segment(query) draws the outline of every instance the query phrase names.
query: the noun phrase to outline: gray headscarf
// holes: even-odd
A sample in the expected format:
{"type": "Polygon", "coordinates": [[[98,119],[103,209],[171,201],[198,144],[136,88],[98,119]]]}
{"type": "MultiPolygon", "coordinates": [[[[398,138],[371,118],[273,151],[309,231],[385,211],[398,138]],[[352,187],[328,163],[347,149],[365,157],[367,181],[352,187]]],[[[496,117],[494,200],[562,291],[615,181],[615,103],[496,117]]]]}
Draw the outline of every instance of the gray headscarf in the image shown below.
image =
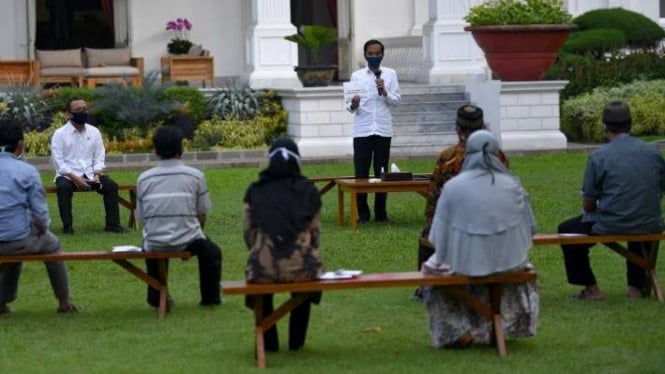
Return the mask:
{"type": "Polygon", "coordinates": [[[477,130],[469,136],[466,143],[465,160],[462,166],[462,171],[477,169],[482,169],[487,171],[492,177],[492,184],[494,184],[494,172],[503,173],[509,173],[506,167],[500,160],[498,156],[500,150],[498,142],[491,132],[484,130],[477,130]]]}

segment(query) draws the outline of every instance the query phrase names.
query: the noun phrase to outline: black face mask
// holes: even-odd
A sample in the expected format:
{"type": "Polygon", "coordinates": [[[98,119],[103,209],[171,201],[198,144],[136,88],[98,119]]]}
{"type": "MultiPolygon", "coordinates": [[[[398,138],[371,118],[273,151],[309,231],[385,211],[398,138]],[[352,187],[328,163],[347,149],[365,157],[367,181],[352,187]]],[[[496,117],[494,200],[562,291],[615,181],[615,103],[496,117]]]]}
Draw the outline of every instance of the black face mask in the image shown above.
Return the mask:
{"type": "Polygon", "coordinates": [[[71,113],[72,115],[71,121],[79,125],[83,125],[87,122],[88,116],[88,112],[86,111],[82,111],[84,112],[79,112],[71,113]]]}

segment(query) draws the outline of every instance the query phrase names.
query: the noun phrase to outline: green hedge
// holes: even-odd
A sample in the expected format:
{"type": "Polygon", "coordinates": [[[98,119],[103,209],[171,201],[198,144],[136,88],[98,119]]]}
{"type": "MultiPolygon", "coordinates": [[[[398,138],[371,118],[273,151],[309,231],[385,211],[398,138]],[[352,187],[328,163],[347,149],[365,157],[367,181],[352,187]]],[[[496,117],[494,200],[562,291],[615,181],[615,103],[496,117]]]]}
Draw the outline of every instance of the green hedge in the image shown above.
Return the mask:
{"type": "Polygon", "coordinates": [[[598,9],[587,12],[573,19],[573,22],[583,29],[613,29],[620,30],[625,36],[627,45],[638,48],[654,46],[659,41],[665,38],[665,31],[655,22],[642,14],[621,8],[611,8],[607,9],[598,9]]]}
{"type": "Polygon", "coordinates": [[[633,119],[632,133],[637,136],[650,135],[665,135],[665,88],[665,80],[656,80],[652,81],[639,81],[613,88],[599,88],[588,94],[584,94],[564,101],[561,107],[561,129],[570,141],[593,142],[606,142],[602,124],[602,112],[604,105],[613,100],[623,100],[629,103],[633,119]]]}

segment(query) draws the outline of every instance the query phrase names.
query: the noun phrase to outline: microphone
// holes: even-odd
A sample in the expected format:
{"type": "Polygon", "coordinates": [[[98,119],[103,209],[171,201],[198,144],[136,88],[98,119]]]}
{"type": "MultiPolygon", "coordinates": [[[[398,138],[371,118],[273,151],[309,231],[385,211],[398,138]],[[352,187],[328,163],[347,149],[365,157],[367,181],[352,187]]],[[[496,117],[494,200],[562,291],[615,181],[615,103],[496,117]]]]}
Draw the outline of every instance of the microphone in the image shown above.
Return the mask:
{"type": "MultiPolygon", "coordinates": [[[[380,79],[381,74],[381,70],[376,70],[374,73],[375,76],[377,80],[380,79]]],[[[383,89],[381,87],[377,87],[378,93],[379,96],[383,96],[383,89]]]]}

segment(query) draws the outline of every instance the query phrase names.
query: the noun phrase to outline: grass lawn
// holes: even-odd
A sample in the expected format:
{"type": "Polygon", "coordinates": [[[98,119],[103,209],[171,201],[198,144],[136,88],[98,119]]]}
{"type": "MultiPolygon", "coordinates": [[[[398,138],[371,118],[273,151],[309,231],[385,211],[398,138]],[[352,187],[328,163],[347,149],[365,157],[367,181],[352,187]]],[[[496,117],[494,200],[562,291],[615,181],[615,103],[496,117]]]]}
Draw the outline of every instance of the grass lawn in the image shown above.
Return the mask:
{"type": "MultiPolygon", "coordinates": [[[[592,249],[592,262],[606,301],[582,302],[569,298],[578,289],[566,283],[560,250],[555,247],[535,247],[529,256],[538,269],[541,288],[541,315],[537,337],[507,342],[509,357],[502,360],[490,346],[476,346],[464,351],[436,350],[430,347],[424,306],[407,299],[413,289],[352,290],[326,293],[320,306],[313,308],[307,344],[302,352],[286,351],[287,327],[280,323],[282,352],[266,356],[269,370],[277,372],[320,373],[358,372],[403,373],[442,371],[453,373],[467,371],[501,373],[565,372],[580,373],[653,373],[665,371],[665,331],[664,306],[653,299],[625,300],[625,266],[619,256],[599,246],[592,249]]],[[[77,315],[58,315],[44,268],[40,263],[25,263],[17,300],[12,304],[15,314],[1,318],[0,371],[4,373],[170,373],[255,372],[252,312],[244,307],[242,297],[226,296],[224,305],[216,309],[199,308],[196,260],[171,263],[170,285],[176,306],[163,322],[156,319],[156,312],[145,304],[145,286],[111,262],[69,262],[69,270],[73,299],[83,312],[77,315]]],[[[333,190],[325,196],[322,212],[322,253],[327,269],[361,269],[366,272],[407,271],[415,269],[417,240],[424,221],[424,200],[418,194],[391,194],[388,200],[390,223],[371,223],[354,232],[336,225],[336,194],[333,190]]],[[[541,233],[555,232],[559,222],[580,212],[579,190],[586,154],[548,154],[511,157],[511,167],[530,193],[541,233]]],[[[242,279],[247,252],[241,234],[242,199],[246,186],[257,177],[258,168],[209,169],[205,170],[214,205],[205,231],[223,248],[223,280],[242,279]]],[[[140,231],[121,235],[104,233],[102,197],[78,193],[74,199],[75,235],[61,237],[65,250],[109,250],[113,245],[141,243],[140,231]]],[[[351,164],[304,165],[305,176],[351,175],[351,164]]],[[[434,160],[410,160],[397,162],[402,170],[430,173],[434,160]]],[[[61,232],[54,194],[48,194],[54,233],[61,232]]],[[[135,183],[138,171],[110,173],[118,183],[135,183]]],[[[52,184],[53,174],[43,174],[45,184],[52,184]]],[[[127,210],[120,208],[123,222],[127,219],[127,210]]],[[[660,278],[665,277],[661,255],[660,278]]]]}

